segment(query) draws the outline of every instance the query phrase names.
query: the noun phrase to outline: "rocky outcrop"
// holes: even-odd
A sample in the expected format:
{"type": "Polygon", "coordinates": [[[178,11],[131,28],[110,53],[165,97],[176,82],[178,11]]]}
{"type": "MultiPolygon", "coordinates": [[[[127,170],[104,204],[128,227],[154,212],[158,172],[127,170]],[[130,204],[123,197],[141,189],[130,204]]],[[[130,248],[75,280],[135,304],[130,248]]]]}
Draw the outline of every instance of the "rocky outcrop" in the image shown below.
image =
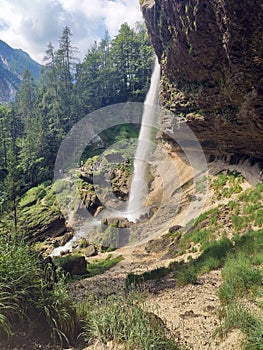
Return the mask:
{"type": "Polygon", "coordinates": [[[28,234],[29,240],[39,241],[43,241],[47,238],[49,237],[54,238],[62,235],[66,233],[68,229],[65,222],[65,218],[62,215],[58,214],[59,215],[52,216],[44,223],[39,223],[41,224],[35,226],[30,230],[28,234]]]}
{"type": "Polygon", "coordinates": [[[88,273],[87,270],[87,262],[84,256],[73,255],[69,255],[67,256],[55,259],[54,262],[57,267],[61,267],[61,268],[72,276],[75,275],[85,275],[88,273]]]}
{"type": "Polygon", "coordinates": [[[118,209],[118,206],[122,206],[124,202],[128,200],[130,182],[132,173],[132,165],[128,160],[124,158],[120,152],[113,152],[111,151],[102,157],[101,161],[84,166],[79,176],[81,181],[80,186],[80,195],[82,200],[79,204],[77,212],[80,215],[85,214],[87,209],[95,218],[104,207],[109,207],[118,209]]]}
{"type": "Polygon", "coordinates": [[[187,122],[198,138],[207,154],[220,155],[224,154],[245,155],[249,157],[263,159],[263,42],[262,38],[263,6],[261,0],[221,0],[208,1],[204,0],[147,0],[142,3],[143,13],[151,40],[162,67],[162,75],[160,99],[162,105],[174,113],[175,117],[163,124],[163,135],[167,137],[166,128],[174,130],[178,117],[187,122]]]}

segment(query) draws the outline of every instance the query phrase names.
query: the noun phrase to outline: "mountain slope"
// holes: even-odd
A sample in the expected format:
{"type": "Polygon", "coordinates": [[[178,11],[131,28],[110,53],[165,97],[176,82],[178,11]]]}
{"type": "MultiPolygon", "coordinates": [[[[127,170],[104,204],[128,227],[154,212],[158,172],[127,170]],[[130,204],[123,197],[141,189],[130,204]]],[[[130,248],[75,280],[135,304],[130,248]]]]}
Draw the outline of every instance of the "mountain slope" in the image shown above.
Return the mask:
{"type": "Polygon", "coordinates": [[[15,96],[20,84],[23,73],[25,69],[29,69],[35,79],[38,79],[40,73],[41,65],[34,61],[27,53],[20,49],[14,49],[4,42],[0,40],[0,103],[4,103],[9,102],[14,100],[15,96]]]}

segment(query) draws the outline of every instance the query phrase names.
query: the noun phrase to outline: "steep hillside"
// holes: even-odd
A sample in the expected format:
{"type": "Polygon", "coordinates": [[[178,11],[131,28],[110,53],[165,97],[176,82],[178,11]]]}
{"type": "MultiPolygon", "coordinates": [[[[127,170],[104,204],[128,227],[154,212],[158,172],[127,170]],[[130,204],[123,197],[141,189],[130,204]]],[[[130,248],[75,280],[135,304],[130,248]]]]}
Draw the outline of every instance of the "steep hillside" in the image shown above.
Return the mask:
{"type": "MultiPolygon", "coordinates": [[[[262,34],[263,9],[261,0],[225,1],[184,0],[180,1],[166,0],[148,0],[141,3],[148,30],[154,47],[162,66],[161,104],[174,112],[176,116],[187,122],[198,137],[207,154],[221,154],[233,155],[232,162],[241,154],[256,158],[263,158],[263,147],[262,143],[263,123],[263,50],[262,34]]],[[[170,121],[169,129],[174,128],[176,123],[176,118],[170,121]]]]}
{"type": "MultiPolygon", "coordinates": [[[[173,337],[180,345],[179,349],[212,350],[258,350],[263,347],[259,332],[262,326],[262,205],[263,185],[259,183],[257,165],[250,167],[248,161],[241,165],[229,165],[220,160],[209,164],[209,187],[206,204],[201,215],[184,227],[180,226],[184,221],[184,217],[188,210],[190,197],[196,191],[190,181],[183,189],[181,212],[175,216],[174,225],[165,231],[161,225],[157,235],[158,227],[151,227],[152,233],[155,229],[155,238],[141,244],[136,243],[112,252],[113,258],[123,255],[123,260],[104,274],[93,276],[74,282],[71,288],[72,293],[78,300],[90,295],[109,301],[111,295],[122,296],[125,292],[125,298],[135,289],[141,291],[141,301],[148,312],[153,312],[165,322],[173,337]]],[[[87,349],[121,349],[105,335],[107,346],[96,344],[87,349]]],[[[183,167],[178,169],[186,177],[191,173],[183,167]]],[[[106,311],[96,308],[96,313],[105,312],[99,316],[107,318],[106,311]]],[[[98,256],[87,258],[90,264],[98,260],[98,256]]],[[[174,204],[172,194],[166,201],[174,204]]],[[[179,162],[177,155],[173,153],[174,161],[179,162]]],[[[99,253],[99,258],[103,258],[106,253],[99,253]]],[[[158,192],[158,186],[153,190],[158,192]]],[[[101,339],[97,334],[96,340],[101,339]]]]}
{"type": "Polygon", "coordinates": [[[22,75],[25,69],[29,69],[35,79],[38,79],[40,72],[41,65],[34,61],[30,57],[27,53],[20,49],[14,49],[4,42],[0,40],[0,103],[9,102],[14,100],[16,93],[19,87],[21,81],[22,75]]]}

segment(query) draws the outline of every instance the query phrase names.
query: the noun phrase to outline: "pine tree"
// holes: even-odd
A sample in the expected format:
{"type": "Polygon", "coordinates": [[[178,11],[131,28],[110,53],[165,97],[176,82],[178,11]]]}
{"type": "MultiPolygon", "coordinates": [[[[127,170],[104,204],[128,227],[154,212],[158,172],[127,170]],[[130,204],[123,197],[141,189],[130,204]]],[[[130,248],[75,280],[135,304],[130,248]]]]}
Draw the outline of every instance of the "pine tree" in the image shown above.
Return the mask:
{"type": "Polygon", "coordinates": [[[39,166],[44,162],[44,158],[41,155],[42,145],[41,141],[42,129],[42,117],[36,112],[37,96],[37,89],[31,74],[27,69],[23,75],[22,83],[18,93],[17,102],[17,114],[21,120],[23,130],[23,134],[15,141],[19,143],[20,147],[19,158],[19,167],[22,173],[25,177],[25,181],[32,185],[38,183],[39,179],[39,166]]]}

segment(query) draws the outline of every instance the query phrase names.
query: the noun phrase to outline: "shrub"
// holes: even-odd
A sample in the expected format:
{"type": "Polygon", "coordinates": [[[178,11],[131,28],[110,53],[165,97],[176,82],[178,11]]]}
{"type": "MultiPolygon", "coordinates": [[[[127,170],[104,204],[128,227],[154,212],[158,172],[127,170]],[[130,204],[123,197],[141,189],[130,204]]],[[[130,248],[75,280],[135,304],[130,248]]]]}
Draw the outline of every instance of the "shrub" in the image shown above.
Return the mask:
{"type": "Polygon", "coordinates": [[[256,325],[257,322],[255,318],[242,304],[236,302],[232,302],[234,303],[231,303],[225,308],[224,313],[224,329],[228,332],[234,328],[239,329],[243,332],[245,333],[248,329],[256,325]]]}
{"type": "Polygon", "coordinates": [[[254,255],[258,253],[262,253],[263,239],[263,229],[255,231],[251,230],[246,233],[246,234],[241,236],[237,236],[235,240],[235,250],[241,252],[242,252],[248,256],[254,255]]]}
{"type": "Polygon", "coordinates": [[[25,195],[22,198],[20,202],[21,207],[24,207],[33,205],[38,201],[44,198],[46,194],[45,184],[43,184],[36,187],[34,187],[27,191],[25,195]]]}
{"type": "Polygon", "coordinates": [[[226,257],[228,253],[232,250],[233,246],[232,242],[227,238],[225,237],[217,241],[214,241],[208,244],[200,256],[197,260],[200,263],[204,262],[210,258],[217,259],[222,262],[220,263],[222,264],[226,257]]]}

